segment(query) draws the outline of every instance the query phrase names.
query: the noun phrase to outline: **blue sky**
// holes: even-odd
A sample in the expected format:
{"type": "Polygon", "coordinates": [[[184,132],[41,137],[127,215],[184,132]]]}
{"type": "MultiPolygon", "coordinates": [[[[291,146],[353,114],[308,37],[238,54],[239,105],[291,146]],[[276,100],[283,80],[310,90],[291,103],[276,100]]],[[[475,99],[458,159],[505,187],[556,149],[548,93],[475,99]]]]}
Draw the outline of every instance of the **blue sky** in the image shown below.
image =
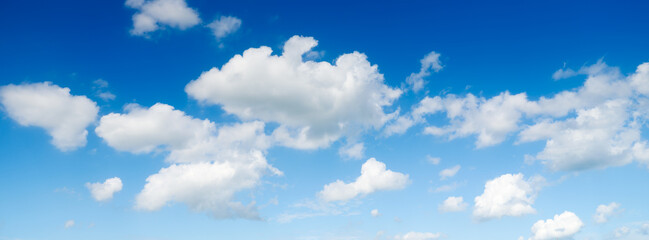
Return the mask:
{"type": "Polygon", "coordinates": [[[333,2],[328,3],[178,0],[131,0],[125,1],[3,1],[0,11],[0,103],[0,240],[80,239],[184,240],[203,239],[294,239],[307,240],[350,239],[413,240],[454,239],[649,239],[649,171],[649,146],[646,122],[649,118],[649,42],[647,3],[636,1],[621,3],[601,1],[510,1],[488,2],[471,1],[333,2]]]}

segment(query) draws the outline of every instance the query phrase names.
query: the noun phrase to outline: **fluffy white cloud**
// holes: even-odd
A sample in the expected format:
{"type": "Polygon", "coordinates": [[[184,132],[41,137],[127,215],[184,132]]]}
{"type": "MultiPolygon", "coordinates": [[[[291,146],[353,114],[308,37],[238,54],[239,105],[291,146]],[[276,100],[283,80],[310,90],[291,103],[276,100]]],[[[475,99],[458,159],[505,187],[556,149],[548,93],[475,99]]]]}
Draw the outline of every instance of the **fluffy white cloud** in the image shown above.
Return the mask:
{"type": "Polygon", "coordinates": [[[617,213],[620,206],[618,203],[613,202],[607,205],[599,205],[596,210],[596,214],[593,217],[596,223],[603,223],[607,222],[609,217],[610,217],[617,213]]]}
{"type": "Polygon", "coordinates": [[[258,213],[253,202],[247,205],[232,200],[235,193],[244,189],[249,189],[259,184],[260,178],[270,169],[264,157],[260,152],[251,153],[249,162],[231,162],[227,161],[221,162],[204,162],[188,164],[173,164],[166,168],[161,169],[158,173],[148,177],[145,187],[136,198],[136,208],[144,210],[155,210],[159,209],[169,202],[182,202],[188,205],[192,210],[210,212],[214,218],[232,218],[236,217],[252,219],[259,219],[258,213]]]}
{"type": "Polygon", "coordinates": [[[541,159],[551,170],[580,170],[594,168],[603,168],[611,166],[620,166],[630,163],[633,159],[633,147],[640,139],[640,131],[639,126],[635,121],[631,121],[628,110],[630,102],[618,99],[609,101],[596,107],[577,111],[577,116],[560,121],[544,122],[528,127],[520,133],[521,141],[527,141],[547,138],[545,149],[536,155],[536,159],[541,159]]]}
{"type": "Polygon", "coordinates": [[[125,114],[112,113],[102,117],[96,131],[109,145],[118,150],[136,153],[146,153],[156,151],[169,151],[166,159],[171,165],[148,177],[143,190],[136,196],[135,208],[150,211],[159,209],[169,203],[178,202],[185,203],[191,210],[209,212],[214,218],[237,218],[260,219],[254,202],[244,204],[233,200],[235,193],[258,186],[262,177],[268,175],[281,175],[282,173],[267,163],[265,152],[271,143],[268,136],[264,135],[264,122],[250,122],[217,127],[212,121],[193,118],[168,105],[159,103],[147,109],[136,105],[127,106],[125,114]]]}
{"type": "Polygon", "coordinates": [[[566,211],[559,215],[555,215],[553,219],[540,220],[533,225],[531,229],[532,235],[531,240],[563,239],[569,239],[575,234],[580,231],[583,226],[583,222],[573,212],[566,211]]]}
{"type": "MultiPolygon", "coordinates": [[[[571,171],[624,165],[634,161],[649,165],[649,150],[646,140],[642,139],[640,129],[649,116],[647,109],[649,105],[649,83],[649,63],[640,64],[634,73],[627,75],[622,74],[618,68],[609,66],[601,60],[592,65],[583,67],[576,71],[567,69],[555,72],[555,79],[577,75],[587,75],[586,79],[582,86],[574,89],[560,92],[550,97],[541,97],[537,100],[529,100],[525,93],[511,94],[506,91],[492,98],[478,97],[471,94],[460,96],[451,94],[435,97],[437,108],[429,113],[445,112],[449,123],[441,126],[431,125],[425,127],[424,133],[439,136],[446,136],[450,139],[475,135],[477,148],[491,146],[502,142],[510,135],[519,131],[517,144],[534,141],[546,140],[546,148],[534,157],[553,170],[571,171]]],[[[426,122],[422,118],[416,119],[414,107],[411,112],[400,116],[388,124],[384,131],[385,135],[402,133],[414,125],[426,122]]],[[[422,103],[433,98],[426,97],[422,103]]]]}
{"type": "Polygon", "coordinates": [[[45,129],[52,138],[51,143],[62,151],[67,151],[72,150],[86,145],[87,126],[95,120],[99,109],[96,103],[84,96],[78,96],[70,95],[70,88],[62,88],[49,82],[15,85],[12,84],[0,87],[0,100],[8,116],[23,126],[37,126],[45,129]]]}
{"type": "Polygon", "coordinates": [[[421,66],[419,73],[411,73],[411,75],[407,77],[406,82],[412,89],[415,92],[417,92],[423,88],[425,84],[424,78],[430,75],[432,70],[435,72],[439,72],[443,67],[440,59],[440,54],[433,51],[429,53],[420,60],[421,66]]]}
{"type": "Polygon", "coordinates": [[[439,175],[441,180],[455,176],[460,169],[461,167],[460,165],[456,165],[456,166],[450,168],[444,169],[441,171],[440,171],[439,175]]]}
{"type": "Polygon", "coordinates": [[[345,146],[341,147],[339,150],[339,155],[340,155],[346,158],[360,159],[363,158],[365,148],[363,143],[355,143],[357,144],[352,144],[345,146]]]}
{"type": "Polygon", "coordinates": [[[388,106],[402,94],[400,90],[391,88],[384,84],[384,79],[377,66],[370,64],[364,54],[356,52],[339,56],[333,65],[328,62],[303,61],[302,56],[317,45],[317,41],[310,37],[293,36],[285,43],[282,55],[273,55],[270,47],[251,48],[232,58],[219,69],[215,68],[201,74],[199,78],[189,83],[185,89],[189,96],[204,103],[220,105],[227,113],[233,114],[244,120],[259,120],[278,123],[280,126],[273,131],[273,137],[283,145],[303,149],[312,149],[326,146],[342,137],[353,136],[368,128],[380,128],[392,116],[384,112],[383,107],[388,106]]]}
{"type": "Polygon", "coordinates": [[[126,151],[134,153],[146,153],[154,151],[159,146],[164,146],[171,149],[181,149],[188,148],[207,138],[216,131],[216,125],[208,120],[196,119],[186,115],[183,111],[175,110],[172,106],[164,104],[158,103],[147,109],[135,104],[127,105],[125,114],[115,113],[111,113],[102,117],[99,125],[95,130],[98,136],[102,137],[109,146],[121,151],[126,151]]]}
{"type": "Polygon", "coordinates": [[[463,197],[448,197],[443,203],[438,206],[438,210],[442,212],[453,212],[464,211],[466,208],[468,204],[463,201],[463,197]]]}
{"type": "Polygon", "coordinates": [[[375,209],[371,210],[371,216],[376,217],[380,216],[381,215],[378,210],[379,209],[375,209]]]}
{"type": "Polygon", "coordinates": [[[527,214],[535,213],[536,211],[532,206],[535,200],[538,191],[545,180],[541,177],[535,177],[525,181],[523,174],[505,174],[486,182],[485,189],[483,194],[475,198],[475,203],[473,215],[477,220],[486,220],[494,218],[499,218],[505,216],[521,216],[527,214]]]}
{"type": "Polygon", "coordinates": [[[93,198],[97,201],[106,201],[112,199],[114,194],[122,190],[123,185],[121,179],[117,177],[106,179],[103,183],[99,182],[95,183],[86,183],[86,188],[88,188],[93,198]]]}
{"type": "Polygon", "coordinates": [[[201,21],[196,10],[189,8],[184,0],[127,0],[124,5],[139,10],[132,18],[134,24],[130,34],[142,36],[166,26],[183,30],[199,24],[201,21]]]}
{"type": "Polygon", "coordinates": [[[633,88],[638,92],[645,95],[649,95],[649,61],[648,63],[644,63],[638,66],[635,73],[629,78],[631,78],[630,83],[633,88]]]}
{"type": "Polygon", "coordinates": [[[450,139],[472,135],[477,135],[476,146],[480,148],[494,145],[503,142],[508,134],[519,129],[518,125],[523,114],[521,110],[530,108],[532,103],[528,101],[525,93],[513,95],[508,92],[504,92],[497,96],[487,99],[483,97],[479,97],[469,94],[465,97],[460,97],[453,95],[446,96],[443,100],[443,105],[450,124],[442,127],[432,126],[425,127],[424,133],[439,136],[444,135],[448,135],[450,139]]]}
{"type": "Polygon", "coordinates": [[[239,18],[231,16],[221,16],[220,18],[215,20],[211,23],[207,25],[211,30],[217,40],[218,41],[231,34],[237,31],[240,27],[242,22],[239,18]]]}
{"type": "Polygon", "coordinates": [[[382,190],[392,190],[403,189],[409,182],[409,176],[406,174],[391,171],[386,169],[386,165],[373,158],[370,158],[362,165],[361,174],[354,182],[349,183],[345,183],[341,180],[325,185],[322,191],[318,193],[319,197],[325,201],[346,201],[351,199],[360,195],[365,195],[382,190]]]}
{"type": "Polygon", "coordinates": [[[69,228],[74,226],[75,225],[75,221],[73,220],[69,220],[64,223],[64,228],[69,228]]]}
{"type": "Polygon", "coordinates": [[[441,238],[441,233],[418,232],[417,232],[409,232],[403,235],[399,235],[395,236],[394,240],[432,240],[441,238]]]}

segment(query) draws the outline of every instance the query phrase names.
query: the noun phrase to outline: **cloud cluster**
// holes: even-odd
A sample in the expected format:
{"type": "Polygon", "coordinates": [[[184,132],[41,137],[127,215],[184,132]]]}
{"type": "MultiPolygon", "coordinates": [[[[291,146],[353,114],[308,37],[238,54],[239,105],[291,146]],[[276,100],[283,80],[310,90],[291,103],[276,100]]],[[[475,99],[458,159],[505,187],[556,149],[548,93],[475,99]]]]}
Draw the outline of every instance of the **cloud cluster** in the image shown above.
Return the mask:
{"type": "Polygon", "coordinates": [[[130,34],[142,36],[155,31],[163,27],[169,27],[183,30],[194,26],[200,23],[201,21],[197,12],[188,6],[185,0],[127,0],[124,5],[139,10],[132,17],[133,23],[133,27],[130,34]]]}
{"type": "Polygon", "coordinates": [[[537,177],[525,180],[523,174],[518,174],[505,174],[486,182],[484,191],[482,195],[475,197],[475,204],[473,214],[475,218],[482,221],[505,216],[520,216],[537,212],[532,206],[535,200],[537,193],[545,181],[542,177],[537,177]]]}
{"type": "Polygon", "coordinates": [[[216,218],[236,218],[260,219],[254,202],[244,204],[233,200],[235,193],[258,186],[262,177],[268,175],[282,175],[280,171],[272,167],[265,158],[265,151],[270,145],[269,137],[264,134],[264,124],[260,122],[249,122],[222,126],[217,128],[216,124],[208,120],[202,120],[191,117],[169,105],[159,103],[147,108],[132,104],[126,107],[126,113],[113,113],[103,116],[95,132],[113,148],[134,153],[168,152],[166,160],[171,164],[147,178],[145,187],[136,197],[135,208],[143,210],[158,210],[168,203],[181,202],[196,211],[208,212],[216,218]]]}
{"type": "MultiPolygon", "coordinates": [[[[425,127],[424,133],[439,136],[445,136],[451,139],[476,135],[475,145],[479,148],[496,145],[518,132],[518,143],[537,141],[546,141],[545,148],[534,157],[551,169],[557,171],[571,171],[624,165],[634,161],[649,164],[649,151],[646,140],[641,137],[641,127],[649,116],[649,111],[645,110],[649,103],[649,63],[640,64],[634,73],[627,75],[621,74],[619,70],[600,61],[595,64],[583,67],[577,71],[565,70],[555,73],[555,79],[576,75],[587,75],[583,85],[575,89],[560,92],[549,98],[542,97],[537,100],[529,100],[525,93],[512,94],[507,91],[491,98],[479,97],[472,94],[461,96],[450,94],[433,98],[426,97],[419,104],[429,103],[436,98],[434,111],[423,111],[423,116],[445,111],[449,124],[440,126],[430,125],[425,127]]],[[[410,113],[402,115],[388,123],[384,131],[387,135],[404,132],[414,124],[425,123],[420,112],[416,114],[416,107],[410,113]]]]}
{"type": "Polygon", "coordinates": [[[251,48],[232,58],[220,68],[214,68],[201,74],[199,78],[190,82],[185,89],[189,96],[201,102],[208,104],[220,105],[227,113],[235,115],[244,121],[255,120],[280,124],[271,134],[281,145],[302,149],[312,149],[329,146],[333,142],[343,137],[354,137],[367,128],[380,128],[392,116],[383,110],[402,94],[400,90],[391,88],[384,84],[384,79],[377,66],[370,64],[364,54],[356,52],[339,56],[333,65],[328,62],[304,61],[302,56],[317,45],[317,41],[310,37],[293,36],[284,45],[282,55],[273,55],[270,47],[251,48]]]}
{"type": "Polygon", "coordinates": [[[341,180],[325,185],[323,190],[318,193],[318,196],[325,201],[346,201],[361,195],[365,195],[382,190],[395,190],[404,188],[409,182],[409,176],[406,174],[391,171],[386,169],[386,165],[373,158],[370,158],[362,165],[361,174],[354,182],[349,183],[345,183],[341,180]]]}
{"type": "Polygon", "coordinates": [[[102,201],[107,201],[113,198],[114,194],[122,190],[123,185],[121,179],[117,177],[106,179],[103,183],[99,182],[95,183],[86,183],[86,188],[88,188],[91,193],[92,197],[97,201],[101,202],[102,201]]]}
{"type": "Polygon", "coordinates": [[[584,224],[579,218],[578,216],[571,212],[566,211],[561,214],[555,215],[553,219],[540,220],[533,225],[531,229],[532,233],[530,240],[538,240],[561,239],[566,239],[570,238],[575,234],[580,231],[584,224]]]}
{"type": "Polygon", "coordinates": [[[51,143],[62,151],[69,151],[86,145],[87,128],[96,118],[99,109],[95,102],[84,96],[75,96],[70,94],[70,89],[60,87],[49,82],[15,85],[11,84],[0,87],[0,102],[9,116],[19,124],[23,126],[34,126],[44,128],[52,138],[51,143]]]}
{"type": "Polygon", "coordinates": [[[416,124],[425,122],[425,116],[427,115],[434,114],[444,109],[442,98],[438,96],[432,98],[427,96],[414,106],[410,113],[400,116],[393,121],[387,124],[383,131],[384,136],[389,136],[397,134],[402,134],[406,132],[409,128],[416,124]]]}

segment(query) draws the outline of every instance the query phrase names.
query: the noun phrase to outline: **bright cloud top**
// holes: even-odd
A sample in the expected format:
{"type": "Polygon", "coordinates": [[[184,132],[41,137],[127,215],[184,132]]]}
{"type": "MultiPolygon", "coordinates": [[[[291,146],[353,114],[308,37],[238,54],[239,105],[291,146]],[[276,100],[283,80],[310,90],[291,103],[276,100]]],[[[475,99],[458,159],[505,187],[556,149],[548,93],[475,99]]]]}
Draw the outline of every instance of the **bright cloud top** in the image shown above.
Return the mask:
{"type": "Polygon", "coordinates": [[[523,216],[521,215],[536,213],[536,211],[532,206],[535,200],[538,191],[545,180],[540,177],[525,180],[523,174],[505,174],[486,182],[483,194],[479,196],[475,197],[475,203],[473,215],[477,220],[487,220],[495,218],[500,218],[504,216],[523,216]]]}
{"type": "Polygon", "coordinates": [[[15,85],[12,84],[0,87],[0,101],[10,118],[11,118],[23,126],[34,126],[44,128],[52,138],[51,143],[62,151],[69,151],[86,145],[87,126],[94,122],[99,110],[95,102],[84,96],[78,96],[70,95],[70,88],[62,88],[49,82],[15,85]]]}
{"type": "Polygon", "coordinates": [[[567,239],[571,237],[575,234],[580,231],[584,224],[579,218],[578,216],[571,212],[566,211],[561,214],[555,215],[553,219],[540,220],[533,225],[531,229],[532,233],[530,240],[537,240],[560,239],[567,239]]]}
{"type": "Polygon", "coordinates": [[[386,190],[392,190],[403,189],[409,182],[409,176],[406,174],[391,171],[386,169],[386,165],[373,158],[370,158],[362,165],[361,174],[354,182],[349,183],[345,183],[341,180],[325,185],[323,190],[317,194],[318,196],[325,201],[346,201],[354,198],[360,195],[366,195],[377,191],[386,190]]]}
{"type": "Polygon", "coordinates": [[[184,0],[127,0],[124,5],[139,10],[136,14],[133,15],[133,27],[130,34],[142,36],[166,26],[183,30],[194,26],[200,23],[201,21],[196,10],[189,8],[184,0]]]}
{"type": "Polygon", "coordinates": [[[92,196],[95,200],[100,202],[103,201],[107,201],[112,199],[114,194],[122,190],[123,185],[121,179],[117,177],[106,179],[103,183],[99,182],[95,183],[86,183],[86,188],[88,188],[92,196]]]}
{"type": "Polygon", "coordinates": [[[364,54],[356,52],[339,56],[333,65],[328,62],[303,61],[302,56],[317,45],[317,41],[310,37],[293,36],[284,45],[282,55],[271,55],[272,51],[270,47],[251,48],[232,58],[219,69],[215,68],[201,74],[199,78],[189,83],[185,89],[189,96],[202,102],[219,105],[227,112],[235,115],[244,120],[257,120],[280,123],[279,127],[273,131],[273,135],[282,145],[302,149],[313,149],[326,146],[342,137],[356,136],[362,131],[370,127],[379,128],[392,116],[384,112],[383,107],[391,105],[401,94],[400,90],[391,88],[384,84],[384,79],[377,66],[370,64],[364,54]]]}
{"type": "Polygon", "coordinates": [[[136,208],[150,211],[159,209],[169,202],[181,202],[187,204],[192,210],[209,212],[214,218],[237,218],[260,219],[254,203],[245,204],[231,200],[235,193],[258,186],[262,177],[269,174],[278,175],[283,174],[266,162],[265,151],[270,145],[269,139],[263,132],[264,124],[260,122],[242,123],[217,127],[212,121],[193,118],[169,105],[159,103],[147,109],[136,105],[127,106],[125,114],[112,113],[102,117],[96,131],[109,145],[118,150],[136,153],[148,153],[157,149],[169,152],[166,159],[171,165],[148,177],[145,187],[136,198],[136,208]]]}

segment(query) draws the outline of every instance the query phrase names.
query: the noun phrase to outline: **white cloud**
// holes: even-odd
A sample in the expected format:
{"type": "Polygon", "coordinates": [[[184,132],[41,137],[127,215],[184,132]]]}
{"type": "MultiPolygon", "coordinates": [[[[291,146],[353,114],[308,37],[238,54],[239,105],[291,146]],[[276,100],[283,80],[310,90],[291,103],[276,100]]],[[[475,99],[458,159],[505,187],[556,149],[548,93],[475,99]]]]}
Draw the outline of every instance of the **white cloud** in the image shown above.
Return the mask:
{"type": "Polygon", "coordinates": [[[443,67],[440,60],[440,54],[433,51],[429,53],[420,60],[421,66],[419,73],[411,73],[411,75],[407,77],[406,82],[412,89],[415,92],[417,92],[423,88],[425,84],[424,78],[431,74],[431,70],[435,72],[439,72],[443,67]]]}
{"type": "MultiPolygon", "coordinates": [[[[573,171],[624,165],[634,161],[649,165],[649,149],[646,141],[641,136],[642,123],[649,118],[649,111],[646,110],[649,105],[649,86],[649,63],[640,64],[635,72],[625,76],[618,68],[609,66],[601,60],[594,64],[582,67],[577,71],[562,70],[555,74],[555,78],[576,74],[588,76],[582,86],[574,89],[560,92],[550,97],[541,97],[537,100],[528,100],[526,93],[512,94],[506,91],[490,98],[478,97],[472,94],[461,96],[450,94],[442,97],[437,96],[436,106],[440,106],[430,113],[445,112],[448,124],[439,126],[431,125],[425,127],[424,133],[439,136],[446,136],[451,139],[476,135],[476,148],[491,146],[501,143],[510,135],[519,131],[517,144],[534,141],[546,140],[546,146],[544,150],[533,157],[553,170],[573,171]],[[530,122],[534,123],[525,127],[523,123],[530,122]]],[[[422,118],[416,119],[414,109],[408,114],[402,115],[389,123],[384,130],[384,135],[398,134],[417,124],[426,122],[422,118]]],[[[426,97],[427,102],[432,98],[426,97]]]]}
{"type": "Polygon", "coordinates": [[[138,10],[138,12],[133,15],[133,27],[130,34],[142,36],[155,31],[163,27],[169,27],[183,30],[194,26],[200,23],[201,21],[196,10],[189,8],[184,0],[127,0],[124,5],[138,10]]]}
{"type": "Polygon", "coordinates": [[[252,153],[248,162],[207,162],[187,164],[173,164],[148,177],[144,188],[136,198],[136,208],[150,211],[159,209],[169,202],[182,202],[188,205],[192,210],[209,212],[215,218],[237,218],[259,219],[258,212],[253,202],[247,205],[232,200],[235,193],[244,189],[249,189],[259,184],[259,180],[268,170],[269,166],[261,152],[252,153]]]}
{"type": "Polygon", "coordinates": [[[383,75],[378,72],[378,67],[369,63],[365,55],[357,52],[341,55],[333,65],[327,62],[303,61],[302,55],[317,45],[317,41],[310,37],[293,36],[285,43],[282,55],[273,55],[270,47],[251,48],[232,58],[219,69],[215,68],[201,74],[199,78],[189,83],[185,89],[189,96],[204,103],[220,105],[227,113],[233,114],[244,120],[259,120],[281,124],[273,132],[273,137],[282,145],[302,149],[312,149],[329,146],[333,142],[343,137],[355,136],[367,128],[380,128],[392,115],[384,113],[383,107],[391,105],[394,100],[400,96],[401,91],[385,85],[383,75]]]}
{"type": "Polygon", "coordinates": [[[360,159],[363,158],[365,148],[363,143],[355,143],[357,144],[353,144],[341,147],[339,150],[339,155],[346,158],[360,159]]]}
{"type": "Polygon", "coordinates": [[[441,238],[441,233],[420,232],[409,232],[403,235],[399,235],[395,236],[394,240],[432,240],[441,238]]]}
{"type": "Polygon", "coordinates": [[[115,95],[110,92],[99,92],[97,96],[101,98],[102,100],[107,101],[113,100],[117,97],[115,95]]]}
{"type": "Polygon", "coordinates": [[[596,210],[596,214],[593,217],[596,223],[603,223],[607,222],[609,217],[613,216],[614,214],[618,213],[620,205],[618,203],[612,202],[610,204],[606,205],[599,205],[596,210]]]}
{"type": "Polygon", "coordinates": [[[629,227],[623,226],[616,229],[614,234],[616,238],[621,238],[626,236],[629,235],[629,234],[631,230],[629,227]]]}
{"type": "Polygon", "coordinates": [[[429,155],[427,155],[426,158],[428,162],[434,165],[438,165],[441,161],[441,158],[437,157],[432,157],[429,155]]]}
{"type": "Polygon", "coordinates": [[[406,132],[409,128],[416,124],[420,123],[425,122],[424,116],[436,113],[444,109],[442,98],[438,96],[432,98],[426,97],[413,107],[412,111],[408,114],[400,116],[386,125],[382,135],[389,136],[396,134],[402,134],[406,132]]]}
{"type": "Polygon", "coordinates": [[[495,218],[499,218],[505,216],[521,216],[527,214],[535,213],[536,211],[532,206],[535,200],[538,191],[545,180],[541,177],[537,177],[527,180],[523,179],[523,174],[505,174],[486,182],[485,189],[483,194],[475,198],[475,203],[473,215],[477,220],[487,220],[495,218]]]}
{"type": "Polygon", "coordinates": [[[239,18],[231,16],[221,16],[220,18],[215,20],[211,23],[207,25],[212,31],[217,40],[218,41],[235,32],[239,29],[241,25],[241,21],[239,18]]]}
{"type": "Polygon", "coordinates": [[[86,188],[88,188],[91,193],[92,197],[97,201],[106,201],[112,199],[114,194],[122,190],[123,185],[121,179],[117,177],[106,179],[103,183],[99,182],[95,183],[86,183],[86,188]]]}
{"type": "Polygon", "coordinates": [[[630,83],[634,90],[640,93],[645,95],[649,95],[649,62],[641,64],[637,67],[636,72],[632,75],[630,77],[630,83]]]}
{"type": "Polygon", "coordinates": [[[64,228],[69,228],[74,226],[75,225],[75,221],[73,220],[69,220],[64,223],[64,228]]]}
{"type": "Polygon", "coordinates": [[[440,171],[439,175],[441,180],[455,176],[460,169],[461,167],[460,165],[456,165],[456,166],[450,168],[444,169],[441,171],[440,171]]]}
{"type": "Polygon", "coordinates": [[[619,99],[609,101],[596,107],[577,111],[577,116],[562,121],[546,122],[531,126],[520,133],[522,139],[529,139],[548,138],[544,150],[537,154],[536,158],[544,162],[551,170],[581,170],[595,168],[603,168],[611,166],[619,166],[627,164],[633,161],[633,147],[640,139],[640,131],[639,126],[635,121],[631,121],[628,110],[630,102],[619,99]]]}
{"type": "Polygon", "coordinates": [[[45,129],[52,138],[51,143],[62,151],[69,151],[86,145],[87,126],[95,120],[99,109],[96,103],[84,96],[78,96],[70,95],[70,88],[62,88],[49,82],[15,85],[12,84],[0,87],[0,100],[5,110],[11,118],[23,126],[37,126],[45,129]]]}
{"type": "Polygon", "coordinates": [[[641,226],[640,230],[643,235],[649,235],[649,223],[645,223],[641,226]]]}
{"type": "Polygon", "coordinates": [[[553,219],[540,220],[533,225],[531,229],[532,235],[531,240],[565,239],[569,239],[575,234],[580,231],[583,226],[583,222],[573,212],[566,211],[559,215],[555,215],[553,219]]]}
{"type": "Polygon", "coordinates": [[[117,113],[111,113],[102,117],[99,125],[95,130],[98,136],[104,139],[109,146],[121,151],[126,151],[134,153],[148,153],[153,151],[160,146],[164,146],[170,149],[181,149],[188,148],[197,144],[207,138],[216,131],[216,125],[208,120],[199,120],[186,115],[182,111],[176,110],[171,106],[164,104],[158,103],[147,109],[137,105],[128,105],[125,109],[127,113],[123,114],[117,113]]]}
{"type": "Polygon", "coordinates": [[[455,197],[451,196],[453,197],[448,197],[443,203],[438,206],[438,210],[442,212],[455,212],[464,211],[466,208],[468,204],[463,201],[463,197],[455,197]]]}
{"type": "Polygon", "coordinates": [[[265,152],[271,143],[268,136],[264,135],[264,122],[252,122],[221,126],[219,129],[213,122],[190,117],[168,105],[159,103],[147,109],[136,105],[129,105],[125,114],[112,113],[102,117],[96,131],[109,145],[118,150],[136,153],[146,153],[156,151],[169,151],[166,159],[170,166],[163,168],[157,173],[149,176],[143,190],[136,196],[135,208],[150,211],[160,209],[168,203],[182,202],[195,211],[209,212],[214,218],[237,218],[260,219],[254,202],[244,204],[233,200],[236,193],[244,190],[251,189],[259,185],[262,177],[268,175],[281,175],[282,173],[267,163],[265,152]]]}
{"type": "Polygon", "coordinates": [[[487,99],[469,94],[463,98],[452,95],[448,95],[442,100],[447,117],[450,121],[449,125],[441,127],[431,126],[425,128],[424,133],[434,135],[448,135],[450,139],[472,135],[477,135],[476,147],[480,148],[494,145],[504,141],[507,135],[519,129],[518,125],[523,114],[520,109],[526,109],[531,107],[529,102],[525,93],[513,95],[508,92],[504,92],[497,96],[487,99]]]}
{"type": "Polygon", "coordinates": [[[578,75],[578,72],[568,68],[564,69],[560,69],[553,73],[552,77],[554,80],[558,80],[572,77],[578,75]]]}
{"type": "Polygon", "coordinates": [[[361,195],[361,196],[382,190],[392,190],[403,189],[409,182],[409,176],[406,174],[391,171],[386,169],[386,165],[372,158],[370,158],[362,165],[361,174],[354,182],[349,183],[345,183],[341,180],[325,185],[323,190],[318,193],[319,197],[325,201],[346,201],[361,195]]]}
{"type": "Polygon", "coordinates": [[[380,216],[381,215],[378,210],[379,209],[375,209],[371,210],[371,216],[376,217],[380,216]]]}
{"type": "Polygon", "coordinates": [[[429,191],[437,193],[442,192],[446,192],[454,190],[460,186],[460,184],[456,182],[453,182],[453,183],[445,185],[440,186],[434,189],[435,190],[430,189],[429,191]]]}
{"type": "Polygon", "coordinates": [[[97,96],[103,100],[106,101],[114,100],[116,97],[114,94],[106,90],[108,87],[108,82],[102,79],[98,79],[94,81],[93,80],[94,87],[93,85],[93,89],[95,89],[96,93],[97,96]]]}

